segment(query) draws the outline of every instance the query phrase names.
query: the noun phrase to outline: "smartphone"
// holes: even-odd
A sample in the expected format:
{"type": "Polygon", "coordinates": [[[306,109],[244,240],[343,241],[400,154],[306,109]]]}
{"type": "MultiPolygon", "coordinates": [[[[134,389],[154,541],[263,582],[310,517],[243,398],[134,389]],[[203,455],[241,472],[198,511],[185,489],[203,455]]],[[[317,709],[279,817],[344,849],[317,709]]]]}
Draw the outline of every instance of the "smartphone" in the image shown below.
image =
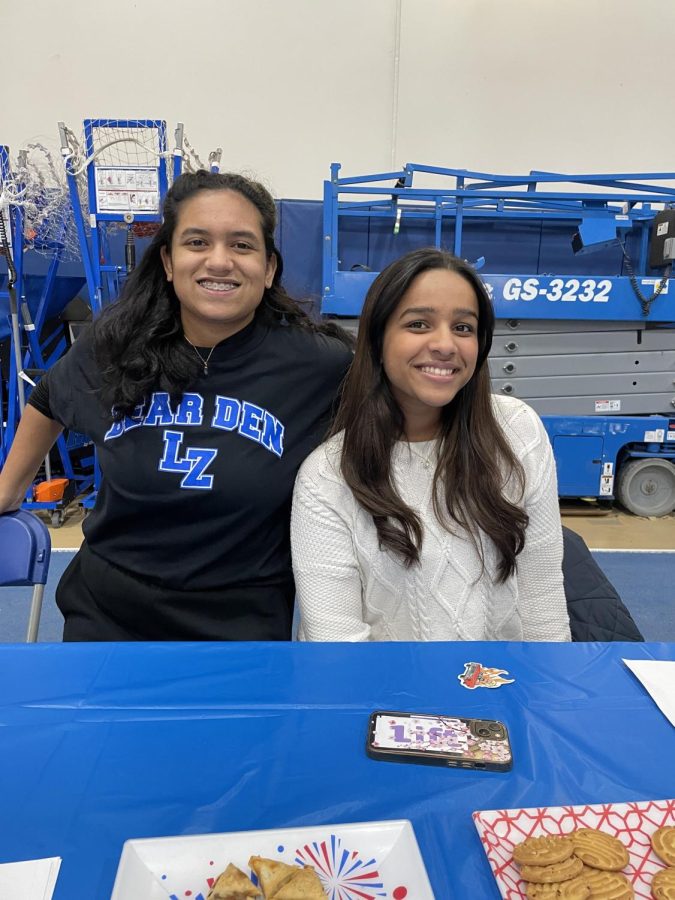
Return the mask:
{"type": "Polygon", "coordinates": [[[420,763],[471,769],[481,769],[500,772],[510,771],[512,764],[512,752],[508,732],[504,723],[495,720],[393,711],[376,711],[370,716],[366,747],[367,754],[373,759],[390,761],[420,763]]]}

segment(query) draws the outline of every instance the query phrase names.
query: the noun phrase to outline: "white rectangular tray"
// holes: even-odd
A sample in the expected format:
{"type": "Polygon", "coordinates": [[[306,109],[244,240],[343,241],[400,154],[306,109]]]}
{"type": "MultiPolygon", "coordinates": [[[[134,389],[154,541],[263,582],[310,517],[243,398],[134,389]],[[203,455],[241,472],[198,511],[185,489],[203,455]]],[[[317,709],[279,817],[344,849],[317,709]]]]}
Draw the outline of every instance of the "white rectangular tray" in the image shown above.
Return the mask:
{"type": "Polygon", "coordinates": [[[411,824],[407,819],[309,827],[131,840],[125,841],[111,900],[185,900],[205,900],[214,881],[230,861],[249,875],[248,860],[251,855],[260,855],[292,864],[311,865],[316,869],[331,900],[402,900],[435,900],[411,824]]]}

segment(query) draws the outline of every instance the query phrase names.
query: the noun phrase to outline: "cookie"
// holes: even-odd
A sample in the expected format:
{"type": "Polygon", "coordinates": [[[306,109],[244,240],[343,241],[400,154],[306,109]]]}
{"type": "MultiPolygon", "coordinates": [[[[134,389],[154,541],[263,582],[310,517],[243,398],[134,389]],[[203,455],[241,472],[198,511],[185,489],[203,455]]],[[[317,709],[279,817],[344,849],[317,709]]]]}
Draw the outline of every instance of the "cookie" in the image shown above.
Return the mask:
{"type": "Polygon", "coordinates": [[[513,858],[520,865],[549,865],[562,862],[573,854],[573,843],[569,837],[549,835],[540,837],[531,837],[514,847],[513,858]]]}
{"type": "Polygon", "coordinates": [[[619,871],[627,865],[629,858],[627,849],[618,838],[593,829],[578,829],[572,833],[571,837],[573,842],[575,856],[582,860],[587,866],[604,871],[619,871]]]}
{"type": "Polygon", "coordinates": [[[581,877],[586,882],[590,889],[590,899],[595,900],[632,900],[634,893],[633,887],[625,876],[619,872],[585,868],[581,877]]]}
{"type": "Polygon", "coordinates": [[[585,900],[592,897],[590,887],[582,875],[563,882],[547,884],[540,884],[528,883],[526,886],[526,895],[529,900],[585,900]]]}
{"type": "Polygon", "coordinates": [[[671,867],[663,869],[656,873],[652,881],[651,886],[652,894],[655,900],[675,900],[675,867],[671,867]]]}
{"type": "Polygon", "coordinates": [[[527,865],[521,866],[521,876],[525,881],[539,884],[544,883],[555,883],[569,880],[581,874],[583,867],[582,861],[573,856],[561,862],[545,866],[537,866],[527,865]]]}
{"type": "Polygon", "coordinates": [[[651,844],[654,851],[660,859],[669,866],[675,866],[675,826],[665,826],[656,830],[651,837],[651,844]]]}

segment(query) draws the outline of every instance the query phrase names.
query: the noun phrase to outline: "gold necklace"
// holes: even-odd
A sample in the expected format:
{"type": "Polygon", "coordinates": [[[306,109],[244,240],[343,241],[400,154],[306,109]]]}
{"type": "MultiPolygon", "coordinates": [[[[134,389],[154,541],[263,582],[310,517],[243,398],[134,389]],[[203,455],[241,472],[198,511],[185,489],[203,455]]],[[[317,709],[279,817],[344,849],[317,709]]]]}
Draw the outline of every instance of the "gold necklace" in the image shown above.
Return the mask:
{"type": "Polygon", "coordinates": [[[208,364],[211,357],[215,349],[215,344],[211,349],[207,357],[205,359],[195,345],[184,335],[186,341],[193,349],[199,358],[203,365],[204,375],[208,375],[208,364]]]}

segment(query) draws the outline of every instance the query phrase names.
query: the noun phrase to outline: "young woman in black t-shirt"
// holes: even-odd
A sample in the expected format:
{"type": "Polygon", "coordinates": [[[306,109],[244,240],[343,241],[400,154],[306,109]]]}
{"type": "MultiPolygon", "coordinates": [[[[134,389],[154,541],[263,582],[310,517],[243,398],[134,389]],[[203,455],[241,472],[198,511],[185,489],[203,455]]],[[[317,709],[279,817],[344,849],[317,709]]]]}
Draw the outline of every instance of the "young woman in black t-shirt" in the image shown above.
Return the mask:
{"type": "Polygon", "coordinates": [[[273,241],[277,209],[264,187],[239,175],[201,172],[180,176],[166,196],[162,226],[116,302],[110,305],[41,381],[30,398],[0,478],[0,513],[17,507],[63,426],[87,434],[96,445],[103,478],[94,509],[84,522],[85,543],[61,579],[56,598],[65,619],[64,640],[281,640],[290,638],[294,590],[288,536],[292,487],[299,464],[322,438],[338,388],[352,358],[348,338],[333,325],[315,325],[281,287],[282,259],[273,241]]]}

